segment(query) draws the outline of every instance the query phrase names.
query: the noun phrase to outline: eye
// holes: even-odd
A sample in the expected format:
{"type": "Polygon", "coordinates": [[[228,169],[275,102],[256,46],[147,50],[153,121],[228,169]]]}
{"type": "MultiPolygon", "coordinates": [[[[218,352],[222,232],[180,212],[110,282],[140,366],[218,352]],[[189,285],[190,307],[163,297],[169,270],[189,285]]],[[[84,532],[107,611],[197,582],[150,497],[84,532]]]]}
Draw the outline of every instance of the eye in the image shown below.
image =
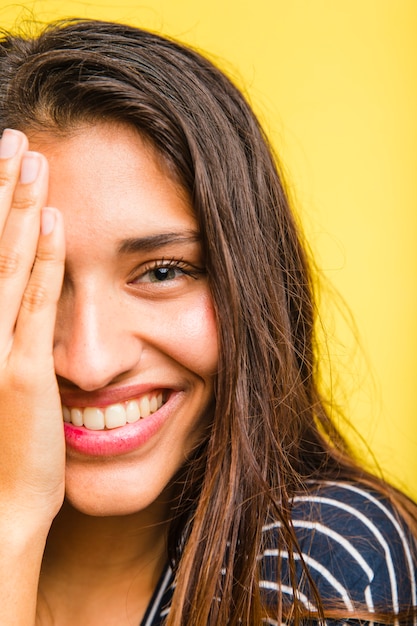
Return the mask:
{"type": "Polygon", "coordinates": [[[199,275],[204,274],[204,270],[198,268],[179,259],[173,259],[168,261],[163,259],[160,261],[156,261],[150,266],[142,268],[140,274],[131,281],[130,282],[134,284],[138,284],[148,283],[155,284],[168,283],[176,281],[186,277],[197,278],[199,275]]]}
{"type": "Polygon", "coordinates": [[[177,266],[167,265],[169,266],[159,266],[147,271],[139,282],[143,282],[143,279],[148,279],[151,283],[166,282],[177,278],[185,273],[182,269],[177,266]]]}

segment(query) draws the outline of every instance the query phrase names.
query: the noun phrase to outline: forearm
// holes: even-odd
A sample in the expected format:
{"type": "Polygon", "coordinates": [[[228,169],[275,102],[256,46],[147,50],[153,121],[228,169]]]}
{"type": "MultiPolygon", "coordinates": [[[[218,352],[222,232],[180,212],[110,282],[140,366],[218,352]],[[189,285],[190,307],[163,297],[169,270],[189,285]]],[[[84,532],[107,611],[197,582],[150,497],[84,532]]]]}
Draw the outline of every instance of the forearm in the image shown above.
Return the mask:
{"type": "Polygon", "coordinates": [[[48,531],[47,524],[35,524],[30,519],[20,523],[18,520],[12,520],[9,514],[0,521],[0,581],[0,625],[5,626],[34,626],[36,617],[36,611],[39,579],[42,560],[48,531]]]}

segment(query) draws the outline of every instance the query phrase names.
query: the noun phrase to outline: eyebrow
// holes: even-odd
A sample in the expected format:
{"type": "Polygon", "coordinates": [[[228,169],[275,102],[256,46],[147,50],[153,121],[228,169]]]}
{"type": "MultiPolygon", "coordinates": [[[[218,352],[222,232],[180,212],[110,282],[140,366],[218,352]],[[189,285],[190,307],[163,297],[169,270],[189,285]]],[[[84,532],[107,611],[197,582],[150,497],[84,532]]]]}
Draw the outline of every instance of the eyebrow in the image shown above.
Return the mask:
{"type": "Polygon", "coordinates": [[[201,237],[197,231],[187,230],[186,231],[161,233],[137,238],[130,238],[122,240],[118,247],[118,254],[131,254],[139,252],[147,252],[174,244],[184,244],[197,243],[201,242],[201,237]]]}

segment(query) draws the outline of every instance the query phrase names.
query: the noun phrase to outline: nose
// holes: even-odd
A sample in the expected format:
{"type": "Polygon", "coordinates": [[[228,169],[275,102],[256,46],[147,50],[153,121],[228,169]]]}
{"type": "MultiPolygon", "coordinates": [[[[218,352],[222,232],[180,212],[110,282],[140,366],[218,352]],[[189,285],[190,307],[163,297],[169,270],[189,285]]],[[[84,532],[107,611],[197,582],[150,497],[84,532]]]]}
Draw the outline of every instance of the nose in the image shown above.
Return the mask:
{"type": "Polygon", "coordinates": [[[122,380],[138,367],[142,350],[141,342],[129,328],[119,302],[109,294],[100,294],[94,293],[63,295],[59,307],[56,326],[54,346],[54,356],[56,375],[85,391],[95,391],[103,388],[113,382],[122,380]]]}

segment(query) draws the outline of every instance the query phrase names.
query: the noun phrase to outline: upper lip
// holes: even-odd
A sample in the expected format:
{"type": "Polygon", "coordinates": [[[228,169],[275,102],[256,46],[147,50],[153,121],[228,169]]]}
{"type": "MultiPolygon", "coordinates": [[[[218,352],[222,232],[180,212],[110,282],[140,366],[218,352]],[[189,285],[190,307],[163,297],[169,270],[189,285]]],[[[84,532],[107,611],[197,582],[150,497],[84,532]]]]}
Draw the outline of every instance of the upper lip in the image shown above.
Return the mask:
{"type": "Polygon", "coordinates": [[[91,392],[85,392],[81,390],[76,390],[60,389],[61,400],[62,404],[68,407],[82,407],[93,406],[99,408],[103,408],[112,404],[120,403],[152,393],[163,391],[173,391],[173,388],[165,385],[158,385],[153,383],[151,384],[142,384],[125,386],[112,388],[91,392]]]}

